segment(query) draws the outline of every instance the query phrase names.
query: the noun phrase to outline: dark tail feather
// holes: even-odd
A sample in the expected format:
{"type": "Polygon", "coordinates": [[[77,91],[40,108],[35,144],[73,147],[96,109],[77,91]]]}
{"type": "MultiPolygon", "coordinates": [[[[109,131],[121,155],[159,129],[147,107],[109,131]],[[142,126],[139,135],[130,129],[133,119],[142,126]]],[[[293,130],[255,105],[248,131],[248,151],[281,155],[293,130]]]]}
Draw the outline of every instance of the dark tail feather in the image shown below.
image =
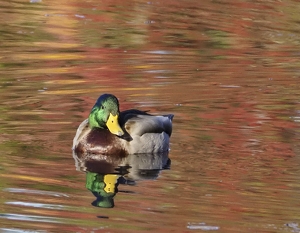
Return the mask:
{"type": "Polygon", "coordinates": [[[168,117],[172,122],[174,115],[172,114],[167,114],[169,115],[165,115],[163,116],[168,117]]]}

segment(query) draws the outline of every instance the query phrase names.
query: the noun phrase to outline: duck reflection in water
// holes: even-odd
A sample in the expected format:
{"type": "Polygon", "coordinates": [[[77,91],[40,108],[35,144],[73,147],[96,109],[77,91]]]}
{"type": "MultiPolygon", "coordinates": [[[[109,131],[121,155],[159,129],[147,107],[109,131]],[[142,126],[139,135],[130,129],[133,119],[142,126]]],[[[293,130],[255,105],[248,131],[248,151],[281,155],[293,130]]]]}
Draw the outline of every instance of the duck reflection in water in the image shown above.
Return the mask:
{"type": "Polygon", "coordinates": [[[88,158],[80,159],[74,151],[73,156],[75,160],[76,169],[82,171],[86,172],[86,188],[92,192],[96,198],[96,200],[92,202],[92,205],[97,207],[110,208],[114,207],[114,197],[118,192],[118,184],[135,185],[137,180],[154,179],[156,180],[161,170],[170,168],[171,161],[168,156],[168,152],[153,154],[142,154],[130,155],[123,159],[114,159],[116,160],[106,159],[109,157],[102,155],[92,155],[88,158]]]}
{"type": "Polygon", "coordinates": [[[141,178],[156,178],[160,170],[164,168],[168,163],[169,140],[172,132],[172,114],[156,116],[148,114],[147,112],[133,109],[120,112],[118,99],[114,95],[108,94],[103,94],[98,99],[90,112],[89,117],[80,124],[73,141],[73,155],[78,170],[83,170],[87,172],[87,188],[93,192],[97,199],[93,204],[104,207],[113,207],[113,197],[118,191],[117,187],[120,182],[126,180],[134,181],[141,178]]]}

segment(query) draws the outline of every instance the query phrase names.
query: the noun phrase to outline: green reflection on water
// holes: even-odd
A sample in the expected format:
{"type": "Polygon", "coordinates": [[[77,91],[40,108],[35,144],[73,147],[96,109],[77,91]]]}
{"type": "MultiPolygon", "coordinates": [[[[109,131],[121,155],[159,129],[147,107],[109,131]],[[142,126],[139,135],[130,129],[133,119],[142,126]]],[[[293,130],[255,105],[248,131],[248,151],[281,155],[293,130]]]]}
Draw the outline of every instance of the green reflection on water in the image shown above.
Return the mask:
{"type": "Polygon", "coordinates": [[[209,36],[210,40],[208,42],[209,46],[213,47],[214,48],[226,49],[230,48],[230,44],[229,34],[224,31],[216,30],[207,30],[205,33],[209,36]]]}

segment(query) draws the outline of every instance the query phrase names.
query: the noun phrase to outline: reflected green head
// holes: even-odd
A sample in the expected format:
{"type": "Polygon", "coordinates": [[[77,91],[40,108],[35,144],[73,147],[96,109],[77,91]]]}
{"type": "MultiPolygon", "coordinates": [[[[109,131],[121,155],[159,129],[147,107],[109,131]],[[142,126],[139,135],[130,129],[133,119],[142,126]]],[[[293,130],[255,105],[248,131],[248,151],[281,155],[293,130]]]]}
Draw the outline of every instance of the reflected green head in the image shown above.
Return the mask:
{"type": "Polygon", "coordinates": [[[104,94],[99,97],[97,101],[93,107],[89,116],[89,126],[92,128],[107,128],[106,124],[110,114],[114,115],[119,115],[119,103],[117,99],[114,95],[108,94],[104,94]]]}

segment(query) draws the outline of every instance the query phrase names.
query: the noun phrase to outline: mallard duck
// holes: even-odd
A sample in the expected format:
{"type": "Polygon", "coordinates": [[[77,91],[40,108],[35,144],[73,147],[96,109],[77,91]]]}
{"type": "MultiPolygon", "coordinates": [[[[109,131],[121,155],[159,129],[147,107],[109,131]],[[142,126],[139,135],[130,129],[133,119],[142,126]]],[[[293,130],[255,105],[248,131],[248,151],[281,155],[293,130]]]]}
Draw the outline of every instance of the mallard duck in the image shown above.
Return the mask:
{"type": "Polygon", "coordinates": [[[173,114],[157,116],[151,115],[144,111],[133,109],[120,112],[118,99],[113,94],[104,94],[100,96],[90,112],[88,119],[84,120],[79,126],[73,141],[73,151],[80,157],[87,154],[91,154],[114,155],[120,158],[125,157],[130,154],[151,153],[157,153],[164,152],[169,150],[169,141],[172,131],[172,120],[174,115],[173,114]]]}

